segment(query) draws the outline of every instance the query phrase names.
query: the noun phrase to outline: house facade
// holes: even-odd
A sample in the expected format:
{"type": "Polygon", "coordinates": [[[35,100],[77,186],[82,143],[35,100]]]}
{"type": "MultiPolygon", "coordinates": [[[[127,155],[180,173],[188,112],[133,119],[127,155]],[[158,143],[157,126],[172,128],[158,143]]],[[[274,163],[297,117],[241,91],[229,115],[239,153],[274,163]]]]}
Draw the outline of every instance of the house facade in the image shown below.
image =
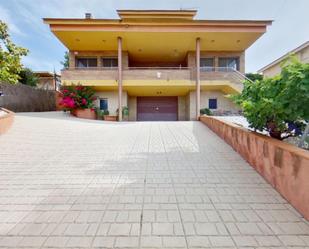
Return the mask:
{"type": "Polygon", "coordinates": [[[54,72],[44,71],[35,71],[34,73],[38,78],[38,83],[36,87],[40,89],[49,90],[54,90],[58,91],[60,90],[61,80],[61,76],[58,74],[54,72]]]}
{"type": "MultiPolygon", "coordinates": [[[[222,113],[230,113],[238,111],[237,107],[227,98],[228,94],[238,93],[242,90],[245,70],[245,50],[255,42],[266,30],[271,21],[231,21],[199,20],[193,19],[197,11],[179,10],[118,10],[119,19],[94,19],[89,13],[82,19],[69,19],[45,18],[44,22],[48,24],[52,32],[69,49],[69,67],[61,72],[62,85],[79,84],[91,86],[95,89],[97,98],[96,105],[102,109],[108,109],[111,114],[115,114],[119,108],[127,106],[129,110],[129,120],[135,121],[160,120],[197,120],[201,108],[208,108],[215,112],[222,113]]],[[[119,120],[122,120],[122,113],[119,111],[119,120]]]]}
{"type": "Polygon", "coordinates": [[[264,75],[262,76],[268,77],[272,77],[276,75],[280,74],[281,70],[281,63],[290,55],[295,55],[299,60],[300,61],[304,63],[309,63],[309,40],[301,45],[287,53],[282,56],[264,67],[257,71],[260,73],[264,75]]]}

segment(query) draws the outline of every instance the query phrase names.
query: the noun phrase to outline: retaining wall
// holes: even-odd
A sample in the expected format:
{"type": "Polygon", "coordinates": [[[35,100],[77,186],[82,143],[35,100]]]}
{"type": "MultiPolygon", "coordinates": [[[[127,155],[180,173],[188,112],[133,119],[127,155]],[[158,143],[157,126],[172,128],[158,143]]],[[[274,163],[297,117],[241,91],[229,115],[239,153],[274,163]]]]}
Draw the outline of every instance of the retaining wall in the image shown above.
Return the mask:
{"type": "Polygon", "coordinates": [[[200,121],[207,125],[207,126],[230,145],[261,175],[289,202],[309,221],[309,152],[292,145],[286,143],[248,130],[233,124],[222,121],[213,117],[205,116],[200,117],[200,121]]]}
{"type": "Polygon", "coordinates": [[[9,130],[13,123],[14,119],[14,113],[10,111],[3,108],[0,108],[0,110],[5,112],[6,113],[3,117],[1,114],[0,119],[0,135],[4,134],[5,133],[9,130]]]}

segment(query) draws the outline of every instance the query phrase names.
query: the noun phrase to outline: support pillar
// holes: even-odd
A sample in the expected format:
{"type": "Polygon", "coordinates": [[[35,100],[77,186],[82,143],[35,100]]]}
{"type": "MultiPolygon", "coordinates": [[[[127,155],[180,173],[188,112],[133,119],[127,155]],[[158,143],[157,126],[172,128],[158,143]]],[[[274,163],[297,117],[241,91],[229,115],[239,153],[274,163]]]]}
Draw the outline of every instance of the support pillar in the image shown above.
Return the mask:
{"type": "Polygon", "coordinates": [[[118,46],[118,121],[122,121],[122,38],[120,37],[117,38],[118,46]]]}
{"type": "Polygon", "coordinates": [[[200,38],[197,38],[196,41],[196,118],[198,121],[200,114],[200,38]]]}

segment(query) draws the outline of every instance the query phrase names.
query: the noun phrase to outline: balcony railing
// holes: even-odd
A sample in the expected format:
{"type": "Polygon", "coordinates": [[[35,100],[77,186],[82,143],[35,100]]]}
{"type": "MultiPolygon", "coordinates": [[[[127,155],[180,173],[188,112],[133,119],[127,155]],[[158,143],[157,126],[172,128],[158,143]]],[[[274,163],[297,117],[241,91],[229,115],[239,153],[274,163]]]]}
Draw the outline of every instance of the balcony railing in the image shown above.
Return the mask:
{"type": "MultiPolygon", "coordinates": [[[[167,81],[172,80],[192,80],[192,81],[196,79],[196,68],[188,67],[124,67],[123,70],[123,80],[165,80],[167,81]]],[[[75,68],[69,68],[62,71],[62,80],[97,80],[99,79],[104,80],[117,80],[118,76],[117,67],[113,67],[109,68],[105,67],[92,67],[82,68],[79,67],[75,68]]],[[[246,78],[243,74],[236,70],[232,68],[224,67],[201,67],[200,72],[200,80],[205,80],[214,81],[218,80],[229,81],[233,83],[241,84],[246,78]]]]}

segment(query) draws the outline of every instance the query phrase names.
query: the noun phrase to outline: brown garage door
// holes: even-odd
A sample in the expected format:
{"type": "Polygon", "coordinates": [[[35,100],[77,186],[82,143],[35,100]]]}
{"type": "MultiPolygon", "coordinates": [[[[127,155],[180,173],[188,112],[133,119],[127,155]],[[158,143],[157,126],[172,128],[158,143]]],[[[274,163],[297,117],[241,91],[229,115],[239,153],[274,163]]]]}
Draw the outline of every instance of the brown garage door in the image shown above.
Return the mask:
{"type": "Polygon", "coordinates": [[[177,121],[178,119],[178,98],[176,97],[137,97],[137,120],[140,121],[177,121]]]}

